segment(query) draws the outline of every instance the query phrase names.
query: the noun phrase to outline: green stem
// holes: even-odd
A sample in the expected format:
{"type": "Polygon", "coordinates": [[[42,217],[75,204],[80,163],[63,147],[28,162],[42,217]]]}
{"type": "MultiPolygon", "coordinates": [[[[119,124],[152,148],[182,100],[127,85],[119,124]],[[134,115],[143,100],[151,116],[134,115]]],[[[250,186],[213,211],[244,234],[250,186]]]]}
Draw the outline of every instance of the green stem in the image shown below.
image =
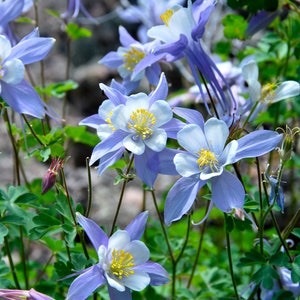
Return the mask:
{"type": "MultiPolygon", "coordinates": [[[[191,274],[188,281],[187,286],[187,288],[190,288],[192,281],[193,278],[196,270],[196,268],[198,264],[199,259],[202,247],[204,235],[205,230],[206,228],[207,220],[206,218],[202,225],[200,225],[200,236],[199,243],[197,249],[196,255],[195,256],[195,260],[192,269],[191,274]]],[[[210,201],[207,201],[206,211],[205,214],[207,213],[210,203],[210,201]]]]}
{"type": "Polygon", "coordinates": [[[134,155],[132,155],[127,167],[127,168],[124,175],[124,179],[123,181],[120,195],[117,208],[112,225],[110,233],[110,237],[113,234],[114,230],[121,206],[125,190],[126,186],[128,181],[127,178],[126,178],[130,171],[131,167],[133,163],[134,157],[134,155]]]}
{"type": "Polygon", "coordinates": [[[87,217],[89,216],[92,204],[92,190],[91,177],[91,173],[89,163],[89,157],[87,157],[86,160],[86,164],[88,180],[88,202],[87,209],[85,215],[85,217],[89,218],[87,217]]]}
{"type": "Polygon", "coordinates": [[[176,281],[176,263],[172,250],[168,237],[164,224],[164,222],[160,213],[157,202],[155,194],[153,190],[151,190],[153,201],[161,226],[164,238],[165,239],[172,265],[172,288],[171,299],[175,299],[176,287],[175,283],[176,281]]]}
{"type": "Polygon", "coordinates": [[[28,121],[25,115],[22,114],[22,116],[25,122],[28,127],[28,128],[36,140],[41,146],[45,147],[45,145],[43,143],[39,138],[33,129],[31,125],[28,121]]]}
{"type": "Polygon", "coordinates": [[[4,109],[3,112],[3,117],[7,124],[8,132],[9,136],[13,149],[14,158],[14,162],[15,174],[17,176],[13,178],[16,179],[16,185],[20,185],[20,178],[19,163],[18,150],[15,141],[12,131],[11,125],[8,114],[6,109],[4,109]]]}
{"type": "Polygon", "coordinates": [[[262,188],[261,175],[259,159],[256,156],[256,162],[257,172],[258,182],[259,196],[260,214],[260,219],[258,231],[259,233],[259,240],[260,252],[263,256],[264,250],[264,244],[263,240],[264,228],[264,222],[265,220],[263,212],[263,207],[262,188]]]}
{"type": "Polygon", "coordinates": [[[20,256],[21,254],[21,260],[23,268],[23,272],[25,284],[26,289],[28,290],[29,288],[28,272],[27,269],[26,255],[24,241],[23,233],[23,229],[20,225],[19,227],[20,238],[21,246],[21,251],[20,256]]]}
{"type": "Polygon", "coordinates": [[[226,237],[227,251],[229,263],[230,272],[231,276],[232,282],[234,289],[236,299],[240,300],[239,299],[239,295],[238,294],[236,282],[234,274],[232,258],[231,251],[231,247],[229,234],[230,233],[226,232],[226,237]]]}
{"type": "Polygon", "coordinates": [[[15,284],[15,285],[17,289],[21,289],[21,287],[18,280],[17,275],[10,251],[8,242],[7,237],[4,237],[4,242],[5,248],[9,263],[11,271],[15,284]]]}

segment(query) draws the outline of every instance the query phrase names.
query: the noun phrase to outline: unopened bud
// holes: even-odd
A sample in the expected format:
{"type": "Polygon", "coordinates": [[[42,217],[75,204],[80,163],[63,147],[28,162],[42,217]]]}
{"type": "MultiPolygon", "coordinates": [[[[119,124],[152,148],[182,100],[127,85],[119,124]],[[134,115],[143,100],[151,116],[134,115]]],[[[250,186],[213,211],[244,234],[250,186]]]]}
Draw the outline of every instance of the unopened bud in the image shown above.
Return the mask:
{"type": "Polygon", "coordinates": [[[42,181],[42,195],[44,194],[50,189],[54,186],[58,173],[63,166],[64,162],[64,160],[60,158],[52,158],[52,161],[50,166],[43,178],[42,181]]]}

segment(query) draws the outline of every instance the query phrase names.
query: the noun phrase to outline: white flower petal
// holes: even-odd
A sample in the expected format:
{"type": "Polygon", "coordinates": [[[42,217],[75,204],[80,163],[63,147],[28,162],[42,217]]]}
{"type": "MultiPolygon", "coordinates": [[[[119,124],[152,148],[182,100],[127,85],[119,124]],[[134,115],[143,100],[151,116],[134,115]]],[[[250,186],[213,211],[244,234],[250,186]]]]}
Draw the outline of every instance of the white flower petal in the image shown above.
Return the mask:
{"type": "Polygon", "coordinates": [[[118,230],[109,238],[108,247],[109,251],[111,251],[115,249],[117,250],[124,249],[130,242],[130,237],[127,231],[123,230],[118,230]]]}
{"type": "Polygon", "coordinates": [[[110,274],[106,273],[105,272],[105,276],[109,285],[114,288],[121,292],[124,292],[125,291],[125,287],[123,283],[119,280],[113,276],[111,278],[110,274]]]}
{"type": "Polygon", "coordinates": [[[175,155],[174,159],[174,163],[177,171],[180,175],[184,177],[188,177],[194,174],[196,174],[200,173],[199,166],[197,163],[197,157],[192,155],[188,153],[179,153],[175,155]]]}
{"type": "Polygon", "coordinates": [[[126,136],[123,141],[123,144],[126,149],[130,151],[134,154],[139,155],[143,154],[145,150],[145,145],[143,141],[140,137],[136,137],[136,135],[135,134],[131,134],[127,136],[126,136]]]}
{"type": "Polygon", "coordinates": [[[227,144],[223,152],[219,158],[219,163],[224,166],[231,164],[234,162],[234,158],[235,158],[238,147],[238,142],[235,140],[234,140],[227,144]]]}
{"type": "Polygon", "coordinates": [[[285,81],[276,88],[275,92],[275,96],[272,100],[272,103],[274,103],[287,98],[296,96],[300,94],[300,85],[298,82],[294,81],[285,81]]]}
{"type": "Polygon", "coordinates": [[[171,108],[167,102],[163,100],[159,100],[155,102],[154,103],[149,110],[155,117],[156,119],[155,127],[160,127],[160,126],[165,124],[171,120],[173,116],[173,114],[171,108]]]}
{"type": "Polygon", "coordinates": [[[109,117],[111,117],[110,114],[114,110],[115,106],[109,99],[103,101],[98,110],[98,113],[100,117],[104,120],[105,120],[109,117]]]}
{"type": "Polygon", "coordinates": [[[167,137],[165,130],[159,128],[158,130],[157,128],[149,138],[144,140],[145,145],[151,149],[156,152],[160,152],[161,151],[166,147],[167,137]]]}
{"type": "Polygon", "coordinates": [[[139,270],[135,270],[135,274],[129,276],[124,278],[123,281],[125,286],[132,290],[139,291],[143,290],[144,289],[149,285],[150,281],[150,276],[145,272],[139,270]]]}
{"type": "Polygon", "coordinates": [[[208,149],[208,147],[205,136],[201,128],[197,125],[193,124],[189,124],[179,131],[177,135],[177,139],[179,143],[184,149],[193,154],[196,154],[199,150],[204,149],[208,149]]]}
{"type": "Polygon", "coordinates": [[[11,51],[11,45],[9,41],[5,36],[1,35],[0,36],[0,62],[1,64],[1,60],[5,60],[6,57],[8,57],[11,51]]]}
{"type": "Polygon", "coordinates": [[[216,118],[211,118],[205,123],[204,128],[204,130],[207,142],[209,144],[209,148],[214,154],[218,155],[222,153],[224,148],[225,143],[229,134],[229,130],[225,122],[216,118]]]}
{"type": "Polygon", "coordinates": [[[150,254],[150,252],[146,245],[142,242],[138,240],[134,240],[130,242],[124,249],[125,252],[129,252],[133,257],[134,262],[135,266],[138,265],[142,264],[149,260],[150,254]]]}
{"type": "Polygon", "coordinates": [[[110,127],[106,124],[100,124],[97,129],[97,134],[101,140],[105,139],[106,138],[112,134],[113,132],[112,128],[110,127]]]}
{"type": "Polygon", "coordinates": [[[5,82],[9,84],[15,85],[19,83],[23,80],[25,68],[23,64],[20,59],[13,58],[13,59],[6,61],[3,65],[4,75],[2,79],[5,82]]]}

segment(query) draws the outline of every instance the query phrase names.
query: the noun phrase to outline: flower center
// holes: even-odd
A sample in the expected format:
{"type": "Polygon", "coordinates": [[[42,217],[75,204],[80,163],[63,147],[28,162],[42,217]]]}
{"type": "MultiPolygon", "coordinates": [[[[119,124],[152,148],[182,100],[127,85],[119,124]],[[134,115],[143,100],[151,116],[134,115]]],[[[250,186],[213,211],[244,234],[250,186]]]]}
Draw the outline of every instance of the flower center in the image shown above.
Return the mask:
{"type": "Polygon", "coordinates": [[[2,79],[4,75],[4,71],[2,65],[3,64],[1,64],[3,59],[0,57],[0,79],[2,79]]]}
{"type": "Polygon", "coordinates": [[[127,53],[123,54],[124,58],[124,68],[128,69],[127,70],[132,72],[137,64],[145,57],[145,53],[133,47],[131,47],[131,51],[130,49],[127,53]]]}
{"type": "Polygon", "coordinates": [[[161,15],[160,14],[160,19],[161,19],[167,27],[169,24],[169,22],[174,12],[173,10],[169,9],[167,10],[161,15]]]}
{"type": "Polygon", "coordinates": [[[111,272],[120,279],[123,279],[124,276],[127,277],[134,274],[134,270],[131,268],[135,266],[133,256],[128,252],[123,251],[125,250],[118,250],[114,249],[112,252],[112,261],[110,267],[111,272]]]}
{"type": "Polygon", "coordinates": [[[111,121],[111,117],[113,113],[113,110],[109,112],[107,118],[104,120],[106,121],[108,126],[112,129],[112,131],[116,130],[116,129],[113,125],[111,121]]]}
{"type": "Polygon", "coordinates": [[[156,122],[156,119],[154,115],[150,112],[144,109],[137,109],[130,115],[130,119],[127,125],[128,129],[134,129],[137,135],[136,137],[140,137],[144,140],[148,138],[152,135],[153,131],[153,127],[156,122]]]}
{"type": "Polygon", "coordinates": [[[202,170],[206,167],[208,167],[213,171],[217,171],[218,169],[218,161],[214,153],[209,150],[205,149],[200,149],[202,150],[198,151],[199,157],[197,160],[200,170],[202,170]]]}
{"type": "Polygon", "coordinates": [[[264,85],[262,89],[261,96],[262,101],[265,101],[267,99],[271,102],[275,96],[275,94],[274,89],[275,89],[277,84],[275,83],[269,83],[265,85],[264,85]]]}

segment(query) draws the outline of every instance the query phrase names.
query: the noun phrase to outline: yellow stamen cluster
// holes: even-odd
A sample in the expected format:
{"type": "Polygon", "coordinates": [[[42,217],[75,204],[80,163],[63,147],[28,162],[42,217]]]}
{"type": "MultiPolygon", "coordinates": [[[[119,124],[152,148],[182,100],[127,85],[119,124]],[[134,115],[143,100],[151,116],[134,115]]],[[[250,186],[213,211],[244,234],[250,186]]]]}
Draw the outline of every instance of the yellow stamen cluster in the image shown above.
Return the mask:
{"type": "Polygon", "coordinates": [[[264,101],[267,99],[270,101],[272,101],[272,100],[275,96],[274,88],[275,89],[277,85],[276,83],[269,83],[265,85],[264,85],[262,89],[261,96],[261,100],[264,101]]]}
{"type": "Polygon", "coordinates": [[[174,12],[173,10],[169,9],[167,10],[161,15],[160,14],[160,19],[161,19],[167,27],[169,24],[169,22],[174,12]]]}
{"type": "Polygon", "coordinates": [[[136,109],[130,116],[130,120],[127,125],[128,129],[134,129],[137,135],[138,136],[139,136],[144,140],[148,138],[152,135],[153,131],[153,127],[156,122],[156,119],[154,115],[150,112],[145,109],[136,109]]]}
{"type": "Polygon", "coordinates": [[[124,69],[125,67],[128,71],[132,72],[137,64],[145,57],[145,53],[133,47],[131,47],[131,51],[130,49],[127,53],[123,54],[124,58],[123,63],[124,61],[124,69]]]}
{"type": "Polygon", "coordinates": [[[104,120],[106,121],[108,126],[114,131],[116,129],[113,125],[111,121],[111,117],[113,113],[113,111],[110,111],[107,118],[104,120]]]}
{"type": "Polygon", "coordinates": [[[197,160],[200,170],[204,169],[205,167],[209,167],[211,170],[216,171],[218,170],[218,161],[215,155],[212,151],[205,149],[200,149],[202,150],[198,151],[199,157],[197,160]]]}
{"type": "Polygon", "coordinates": [[[118,250],[114,249],[112,252],[112,261],[110,267],[111,272],[121,280],[124,276],[127,277],[134,274],[134,270],[130,269],[135,266],[133,256],[128,252],[123,251],[125,250],[118,250]]]}

